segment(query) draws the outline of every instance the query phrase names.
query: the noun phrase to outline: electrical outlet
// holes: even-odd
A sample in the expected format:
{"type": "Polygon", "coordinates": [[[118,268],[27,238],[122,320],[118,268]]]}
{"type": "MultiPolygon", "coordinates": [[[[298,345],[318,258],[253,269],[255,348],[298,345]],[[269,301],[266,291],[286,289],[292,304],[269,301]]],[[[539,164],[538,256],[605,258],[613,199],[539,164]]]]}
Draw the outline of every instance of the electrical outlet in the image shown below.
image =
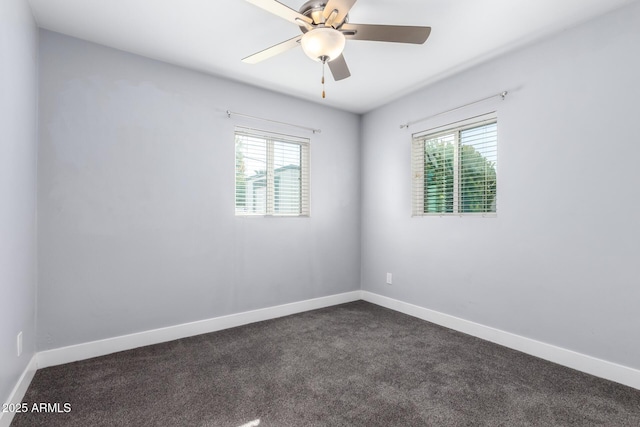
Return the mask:
{"type": "Polygon", "coordinates": [[[17,356],[20,357],[22,353],[23,348],[22,341],[22,337],[23,335],[22,331],[20,331],[17,336],[17,356]]]}
{"type": "Polygon", "coordinates": [[[386,276],[386,283],[389,285],[393,284],[392,283],[392,273],[387,273],[386,276]]]}

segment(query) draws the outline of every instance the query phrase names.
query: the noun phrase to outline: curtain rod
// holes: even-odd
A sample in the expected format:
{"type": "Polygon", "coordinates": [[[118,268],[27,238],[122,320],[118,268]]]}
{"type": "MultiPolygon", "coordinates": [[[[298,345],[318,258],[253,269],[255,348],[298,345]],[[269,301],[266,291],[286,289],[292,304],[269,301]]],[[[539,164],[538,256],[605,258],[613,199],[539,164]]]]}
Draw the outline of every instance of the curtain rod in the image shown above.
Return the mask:
{"type": "Polygon", "coordinates": [[[485,101],[493,98],[500,97],[504,100],[508,93],[508,91],[502,91],[501,93],[493,95],[471,102],[439,113],[419,119],[402,124],[400,126],[401,129],[408,128],[413,125],[426,120],[448,113],[485,101]]]}
{"type": "Polygon", "coordinates": [[[231,110],[227,110],[226,112],[229,119],[233,115],[257,120],[284,125],[301,129],[307,130],[313,132],[314,134],[321,133],[321,129],[316,129],[299,125],[282,122],[263,118],[249,115],[230,111],[231,110]]]}

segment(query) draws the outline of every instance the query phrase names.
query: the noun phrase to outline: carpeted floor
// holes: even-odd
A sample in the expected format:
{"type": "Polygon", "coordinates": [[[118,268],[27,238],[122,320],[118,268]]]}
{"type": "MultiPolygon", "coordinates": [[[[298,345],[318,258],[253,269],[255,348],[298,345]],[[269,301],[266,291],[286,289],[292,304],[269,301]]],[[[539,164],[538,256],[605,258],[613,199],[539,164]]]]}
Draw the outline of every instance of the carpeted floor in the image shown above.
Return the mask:
{"type": "Polygon", "coordinates": [[[365,302],[356,302],[123,352],[37,371],[24,399],[29,405],[40,402],[70,404],[71,413],[22,413],[15,416],[12,426],[279,426],[574,426],[640,426],[640,391],[572,370],[365,302]]]}

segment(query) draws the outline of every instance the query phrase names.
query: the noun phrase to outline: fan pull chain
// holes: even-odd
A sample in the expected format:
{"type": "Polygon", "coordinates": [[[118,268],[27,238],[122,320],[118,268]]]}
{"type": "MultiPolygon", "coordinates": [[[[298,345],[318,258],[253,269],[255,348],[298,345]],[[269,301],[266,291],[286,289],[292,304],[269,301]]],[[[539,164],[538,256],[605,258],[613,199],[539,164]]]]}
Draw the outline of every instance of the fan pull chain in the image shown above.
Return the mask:
{"type": "Polygon", "coordinates": [[[322,96],[323,100],[326,96],[325,95],[325,69],[326,61],[322,61],[322,81],[321,79],[322,87],[322,96]]]}

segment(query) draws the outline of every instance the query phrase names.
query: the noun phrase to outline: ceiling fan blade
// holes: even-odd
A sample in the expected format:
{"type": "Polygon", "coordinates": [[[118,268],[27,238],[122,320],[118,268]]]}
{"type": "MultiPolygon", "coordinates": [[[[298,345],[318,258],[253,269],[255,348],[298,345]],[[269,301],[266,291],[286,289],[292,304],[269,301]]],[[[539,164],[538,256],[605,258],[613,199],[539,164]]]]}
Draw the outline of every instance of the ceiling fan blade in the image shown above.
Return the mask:
{"type": "Polygon", "coordinates": [[[275,0],[247,0],[248,2],[257,6],[265,10],[283,18],[297,25],[300,25],[295,21],[298,19],[309,24],[313,23],[312,19],[299,13],[299,12],[275,0]]]}
{"type": "Polygon", "coordinates": [[[376,41],[419,44],[423,44],[429,36],[431,31],[431,27],[411,26],[379,25],[359,24],[344,23],[339,29],[344,32],[347,39],[376,41]],[[356,34],[348,34],[354,30],[356,34]]]}
{"type": "Polygon", "coordinates": [[[328,61],[328,65],[330,69],[335,81],[343,80],[351,76],[350,72],[343,55],[340,56],[329,62],[328,61]]]}
{"type": "Polygon", "coordinates": [[[329,0],[327,3],[323,12],[324,19],[330,18],[329,17],[334,10],[337,10],[338,12],[335,18],[332,23],[334,27],[338,27],[344,20],[346,16],[350,10],[357,0],[329,0]]]}
{"type": "Polygon", "coordinates": [[[298,35],[298,36],[270,47],[259,52],[244,58],[242,61],[246,63],[253,64],[257,63],[298,46],[299,46],[302,35],[298,35]]]}

